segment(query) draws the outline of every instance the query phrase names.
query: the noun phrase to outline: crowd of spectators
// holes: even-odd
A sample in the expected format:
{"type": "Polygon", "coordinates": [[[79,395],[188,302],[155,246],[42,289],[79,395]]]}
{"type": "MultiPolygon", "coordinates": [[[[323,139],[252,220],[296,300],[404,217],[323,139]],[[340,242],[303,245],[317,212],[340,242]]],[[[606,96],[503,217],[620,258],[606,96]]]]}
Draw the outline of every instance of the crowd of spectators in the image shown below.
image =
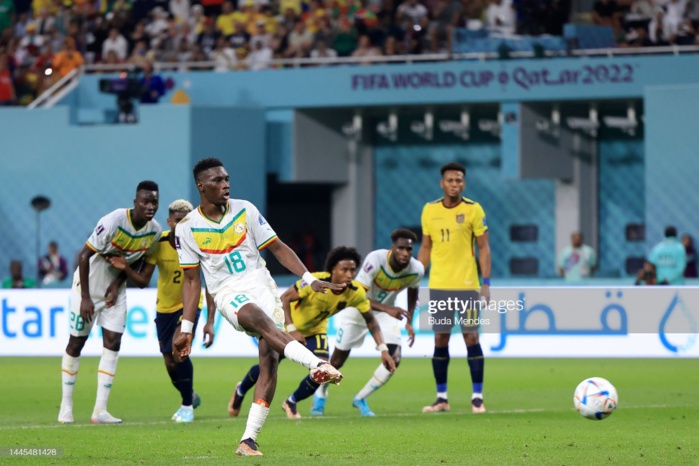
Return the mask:
{"type": "Polygon", "coordinates": [[[678,45],[698,45],[697,28],[699,24],[699,0],[597,0],[594,4],[592,15],[594,24],[609,26],[613,28],[621,46],[640,47],[678,45]]]}
{"type": "Polygon", "coordinates": [[[454,27],[486,28],[505,35],[517,33],[537,34],[544,33],[559,34],[569,12],[555,0],[477,0],[236,0],[103,0],[0,0],[0,104],[28,102],[48,86],[83,64],[135,65],[142,68],[146,62],[175,63],[209,62],[208,67],[220,71],[268,68],[273,59],[305,57],[322,58],[418,54],[451,50],[454,27]]]}

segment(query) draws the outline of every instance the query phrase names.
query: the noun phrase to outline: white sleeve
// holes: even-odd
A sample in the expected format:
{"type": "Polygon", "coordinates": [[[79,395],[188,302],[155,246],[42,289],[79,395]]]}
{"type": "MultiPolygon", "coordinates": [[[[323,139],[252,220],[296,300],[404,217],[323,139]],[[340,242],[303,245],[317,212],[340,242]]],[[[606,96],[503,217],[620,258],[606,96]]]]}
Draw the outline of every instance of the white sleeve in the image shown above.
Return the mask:
{"type": "Polygon", "coordinates": [[[413,262],[415,265],[415,269],[417,272],[417,276],[409,286],[409,288],[418,289],[422,280],[424,276],[424,268],[423,264],[418,261],[413,262]]]}
{"type": "Polygon", "coordinates": [[[373,282],[380,268],[380,251],[373,251],[367,255],[357,276],[356,280],[366,288],[369,288],[373,282]]]}
{"type": "Polygon", "coordinates": [[[106,251],[110,245],[112,240],[115,236],[118,228],[117,217],[120,213],[120,211],[115,211],[101,218],[87,241],[88,246],[96,252],[98,253],[102,253],[106,251]]]}
{"type": "Polygon", "coordinates": [[[179,263],[181,268],[189,268],[199,266],[201,255],[198,247],[195,242],[189,225],[182,225],[181,221],[175,231],[175,245],[178,255],[179,263]]]}
{"type": "Polygon", "coordinates": [[[155,237],[149,248],[146,252],[144,256],[147,257],[153,254],[162,236],[162,229],[157,221],[153,220],[150,221],[154,222],[157,227],[157,229],[155,237]]]}
{"type": "Polygon", "coordinates": [[[252,203],[247,202],[246,204],[248,229],[256,246],[259,250],[263,249],[274,241],[277,237],[276,233],[259,211],[252,203]]]}

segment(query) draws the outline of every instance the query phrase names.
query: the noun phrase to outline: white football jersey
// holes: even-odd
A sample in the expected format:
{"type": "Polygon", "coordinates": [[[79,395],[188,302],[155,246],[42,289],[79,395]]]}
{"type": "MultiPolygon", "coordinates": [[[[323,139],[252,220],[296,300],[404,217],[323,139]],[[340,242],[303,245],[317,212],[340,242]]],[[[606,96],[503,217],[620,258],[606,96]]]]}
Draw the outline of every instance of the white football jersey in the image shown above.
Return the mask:
{"type": "Polygon", "coordinates": [[[389,263],[390,250],[382,249],[371,252],[367,255],[356,278],[367,290],[367,298],[386,305],[394,306],[395,300],[398,293],[407,288],[418,288],[424,275],[424,266],[416,259],[412,257],[408,266],[399,272],[394,272],[389,263]]]}
{"type": "MultiPolygon", "coordinates": [[[[101,218],[85,244],[96,253],[90,260],[90,293],[97,296],[103,296],[108,285],[119,275],[120,271],[114,268],[105,260],[104,256],[110,256],[119,255],[123,256],[128,264],[132,264],[144,256],[151,254],[157,245],[163,230],[156,220],[151,220],[138,230],[133,226],[130,209],[118,209],[101,218]]],[[[79,267],[74,273],[74,283],[79,283],[79,267]]]]}
{"type": "Polygon", "coordinates": [[[245,200],[229,199],[224,215],[218,222],[206,217],[199,207],[191,212],[179,222],[176,228],[176,244],[180,265],[184,269],[201,266],[209,292],[214,296],[228,285],[242,284],[248,278],[254,279],[262,274],[269,275],[266,265],[259,252],[277,239],[277,235],[253,204],[245,200]]]}

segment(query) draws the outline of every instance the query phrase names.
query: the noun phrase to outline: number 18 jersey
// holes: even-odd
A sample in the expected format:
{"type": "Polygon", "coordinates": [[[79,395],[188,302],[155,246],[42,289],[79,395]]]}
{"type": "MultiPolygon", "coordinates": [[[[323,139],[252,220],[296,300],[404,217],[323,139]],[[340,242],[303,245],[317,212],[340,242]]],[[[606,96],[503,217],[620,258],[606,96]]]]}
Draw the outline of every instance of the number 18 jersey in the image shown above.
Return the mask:
{"type": "Polygon", "coordinates": [[[245,200],[229,199],[223,216],[219,222],[205,216],[199,207],[191,212],[179,222],[176,228],[176,247],[178,251],[180,267],[186,269],[201,265],[208,290],[214,297],[226,287],[246,284],[251,279],[257,279],[261,274],[269,276],[266,265],[259,252],[277,239],[277,235],[253,204],[245,200]]]}

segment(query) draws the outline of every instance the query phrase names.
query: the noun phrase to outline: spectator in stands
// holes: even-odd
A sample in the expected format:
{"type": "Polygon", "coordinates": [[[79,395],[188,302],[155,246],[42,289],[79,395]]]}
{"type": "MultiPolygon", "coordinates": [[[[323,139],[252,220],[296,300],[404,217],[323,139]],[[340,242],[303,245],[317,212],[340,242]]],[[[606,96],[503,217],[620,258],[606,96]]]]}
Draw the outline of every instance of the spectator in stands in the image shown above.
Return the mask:
{"type": "Polygon", "coordinates": [[[334,39],[331,47],[337,52],[339,57],[345,57],[350,56],[357,46],[357,33],[352,24],[346,16],[341,16],[337,22],[337,28],[334,34],[334,39]]]}
{"type": "Polygon", "coordinates": [[[665,238],[659,243],[654,246],[650,254],[649,259],[656,267],[658,282],[662,284],[679,285],[684,284],[684,273],[686,266],[687,258],[685,248],[677,238],[677,229],[673,226],[668,226],[665,230],[665,238]]]}
{"type": "Polygon", "coordinates": [[[427,18],[429,13],[426,7],[417,0],[404,0],[398,7],[396,11],[396,23],[402,23],[405,18],[409,18],[413,25],[420,25],[423,23],[423,19],[427,18]]]}
{"type": "Polygon", "coordinates": [[[653,16],[654,12],[652,0],[634,0],[632,4],[630,9],[630,13],[627,17],[627,19],[640,20],[650,20],[653,16]]]}
{"type": "Polygon", "coordinates": [[[687,19],[683,19],[674,35],[671,39],[671,43],[678,45],[695,45],[697,38],[697,32],[691,20],[687,19]]]}
{"type": "Polygon", "coordinates": [[[311,52],[311,58],[318,58],[333,59],[337,57],[337,52],[333,49],[328,47],[325,39],[320,39],[316,41],[316,46],[311,52]]]}
{"type": "Polygon", "coordinates": [[[68,268],[66,259],[58,252],[58,244],[54,241],[49,243],[48,253],[39,259],[38,263],[39,279],[44,286],[55,282],[63,281],[68,275],[68,268]]]}
{"type": "Polygon", "coordinates": [[[169,0],[169,9],[170,13],[173,17],[177,23],[188,23],[191,9],[189,0],[169,0]]]}
{"type": "Polygon", "coordinates": [[[234,32],[234,23],[237,19],[235,9],[234,11],[233,4],[229,1],[225,1],[222,6],[222,12],[217,18],[215,24],[216,28],[215,28],[218,33],[226,37],[231,36],[234,32]]]}
{"type": "Polygon", "coordinates": [[[203,31],[197,36],[196,43],[202,48],[203,52],[207,55],[214,49],[217,41],[220,35],[216,30],[212,18],[207,18],[205,22],[203,31]]]}
{"type": "Polygon", "coordinates": [[[247,48],[249,44],[250,39],[250,35],[247,31],[244,24],[240,21],[236,21],[234,25],[233,32],[232,34],[226,36],[231,45],[234,49],[243,48],[247,48]]]}
{"type": "Polygon", "coordinates": [[[452,44],[453,29],[457,24],[462,11],[460,0],[438,0],[431,14],[432,23],[430,23],[429,32],[430,45],[431,51],[435,53],[439,51],[441,43],[445,43],[445,47],[448,52],[453,51],[452,44]]]}
{"type": "Polygon", "coordinates": [[[14,105],[16,101],[16,95],[11,73],[8,67],[8,60],[6,54],[0,50],[0,106],[5,106],[14,105]]]}
{"type": "Polygon", "coordinates": [[[34,20],[33,24],[34,24],[36,28],[37,34],[44,36],[48,35],[55,23],[55,19],[50,13],[48,8],[41,8],[38,15],[34,20]]]}
{"type": "Polygon", "coordinates": [[[151,38],[155,38],[159,37],[162,33],[166,32],[169,26],[167,19],[167,14],[163,8],[157,5],[151,12],[152,21],[146,26],[146,32],[151,38]]]}
{"type": "Polygon", "coordinates": [[[76,68],[83,66],[84,62],[82,55],[75,48],[75,42],[72,37],[68,37],[64,40],[63,49],[54,56],[53,63],[54,74],[56,75],[56,79],[63,78],[76,68]]]}
{"type": "MultiPolygon", "coordinates": [[[[366,35],[359,36],[359,43],[357,48],[352,54],[353,57],[377,57],[382,56],[381,50],[374,46],[371,42],[370,38],[366,35]]],[[[372,62],[362,62],[362,64],[369,64],[372,62]]]]}
{"type": "Polygon", "coordinates": [[[654,46],[662,46],[669,45],[671,37],[670,31],[666,28],[668,24],[665,20],[665,11],[663,7],[657,7],[655,14],[648,26],[649,32],[649,38],[654,46]]]}
{"type": "Polygon", "coordinates": [[[160,98],[165,94],[166,90],[165,83],[161,76],[154,73],[153,66],[150,61],[145,61],[143,69],[143,75],[140,79],[140,83],[143,90],[140,100],[141,104],[153,104],[158,103],[160,98]]]}
{"type": "Polygon", "coordinates": [[[559,272],[567,280],[573,281],[591,277],[597,265],[597,259],[595,251],[588,245],[583,244],[583,236],[581,232],[576,231],[571,234],[571,246],[566,247],[560,252],[558,258],[559,272]]]}
{"type": "Polygon", "coordinates": [[[649,261],[645,261],[643,267],[638,271],[636,280],[634,285],[649,285],[647,286],[657,285],[657,278],[656,269],[654,265],[649,261]]]}
{"type": "Polygon", "coordinates": [[[613,28],[615,32],[615,36],[619,31],[619,23],[620,9],[615,0],[597,0],[593,6],[593,22],[598,25],[605,26],[609,26],[613,28]]]}
{"type": "Polygon", "coordinates": [[[286,51],[288,47],[288,30],[284,24],[278,24],[278,25],[272,39],[271,47],[273,51],[273,55],[275,59],[281,59],[285,57],[286,51]]]}
{"type": "Polygon", "coordinates": [[[120,32],[117,27],[110,28],[108,37],[102,44],[101,56],[103,61],[105,62],[110,52],[114,52],[118,61],[126,60],[128,53],[128,43],[124,36],[120,32]]]}
{"type": "Polygon", "coordinates": [[[139,68],[145,67],[145,63],[150,60],[148,48],[146,42],[143,40],[137,42],[128,61],[128,63],[133,65],[139,68]]]}
{"type": "Polygon", "coordinates": [[[130,53],[132,54],[137,43],[143,40],[146,44],[150,43],[151,38],[146,31],[146,24],[145,19],[136,23],[132,32],[128,37],[129,47],[130,53]]]}
{"type": "Polygon", "coordinates": [[[515,34],[516,24],[516,19],[515,12],[512,6],[511,0],[492,0],[486,11],[486,27],[490,30],[507,36],[515,34]]]}
{"type": "Polygon", "coordinates": [[[686,266],[684,272],[684,278],[698,278],[697,259],[697,252],[693,244],[693,238],[688,234],[684,234],[681,239],[681,241],[685,249],[686,259],[686,266]]]}
{"type": "Polygon", "coordinates": [[[13,0],[0,0],[0,36],[4,30],[12,27],[14,19],[15,13],[15,8],[13,0]]]}
{"type": "Polygon", "coordinates": [[[209,58],[215,63],[214,67],[214,71],[221,72],[235,70],[238,64],[235,49],[231,47],[228,41],[221,35],[216,42],[216,48],[210,53],[209,58]]]}
{"type": "Polygon", "coordinates": [[[252,49],[246,58],[246,64],[248,69],[255,70],[260,70],[269,68],[273,55],[273,51],[262,41],[253,41],[251,45],[252,49]]]}
{"type": "Polygon", "coordinates": [[[23,275],[23,270],[22,263],[18,260],[12,260],[9,267],[10,276],[2,282],[2,289],[19,288],[36,288],[36,280],[31,278],[25,278],[23,275]]]}
{"type": "Polygon", "coordinates": [[[264,48],[269,48],[271,44],[272,40],[272,35],[267,31],[266,26],[266,22],[263,20],[258,20],[256,27],[256,32],[250,38],[250,45],[252,50],[256,50],[256,45],[259,41],[263,44],[264,48]]]}
{"type": "Polygon", "coordinates": [[[286,57],[299,57],[299,58],[308,56],[313,45],[314,38],[313,34],[307,31],[305,23],[299,20],[296,24],[293,30],[289,33],[288,40],[288,47],[286,53],[286,57]]]}
{"type": "Polygon", "coordinates": [[[38,55],[37,51],[41,50],[44,44],[44,38],[37,33],[37,29],[35,23],[31,23],[26,27],[27,34],[20,40],[18,49],[15,55],[16,60],[20,66],[28,66],[33,63],[34,59],[38,55]]]}

